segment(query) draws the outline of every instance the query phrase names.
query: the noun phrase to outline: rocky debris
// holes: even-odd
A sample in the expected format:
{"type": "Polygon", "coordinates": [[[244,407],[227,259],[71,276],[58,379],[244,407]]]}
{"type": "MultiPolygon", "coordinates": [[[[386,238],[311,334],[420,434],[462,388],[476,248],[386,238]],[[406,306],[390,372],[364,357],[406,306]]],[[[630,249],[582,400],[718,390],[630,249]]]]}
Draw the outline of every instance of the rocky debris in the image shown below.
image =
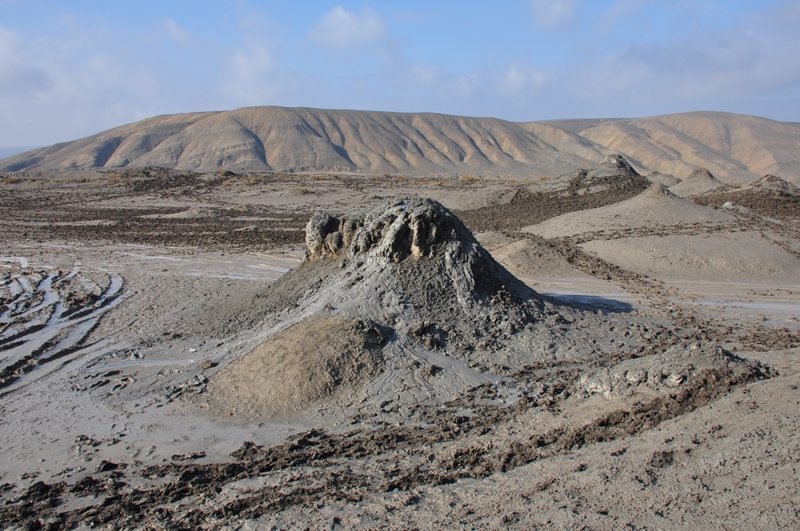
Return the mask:
{"type": "Polygon", "coordinates": [[[594,373],[582,375],[579,384],[585,395],[600,394],[608,399],[617,399],[635,394],[652,394],[692,384],[695,379],[713,373],[723,375],[739,374],[745,375],[748,380],[764,378],[768,375],[769,370],[755,362],[744,360],[712,343],[696,343],[689,346],[683,345],[676,345],[657,355],[626,360],[612,367],[606,367],[594,373]]]}
{"type": "Polygon", "coordinates": [[[772,191],[781,194],[796,196],[800,196],[800,188],[780,177],[768,174],[753,183],[742,188],[749,188],[772,191]]]}
{"type": "Polygon", "coordinates": [[[120,172],[121,184],[111,184],[101,177],[95,178],[90,186],[84,185],[79,190],[61,189],[55,198],[30,189],[3,190],[0,205],[4,210],[4,232],[9,239],[34,240],[53,238],[71,241],[104,241],[229,250],[238,249],[262,250],[303,243],[303,225],[308,221],[309,212],[295,206],[289,208],[259,205],[206,207],[190,206],[204,202],[211,190],[219,186],[212,181],[204,181],[199,177],[161,175],[168,170],[144,169],[128,169],[120,172]],[[89,206],[96,202],[103,203],[110,198],[127,195],[144,198],[142,204],[151,204],[154,196],[183,206],[121,206],[117,205],[89,206]],[[267,220],[254,224],[256,218],[267,220]]]}
{"type": "Polygon", "coordinates": [[[410,334],[416,338],[421,345],[430,350],[439,350],[446,346],[447,342],[447,332],[441,329],[434,324],[422,321],[410,329],[410,334]]]}
{"type": "Polygon", "coordinates": [[[212,368],[217,366],[218,362],[213,360],[207,359],[205,360],[204,360],[199,364],[199,368],[204,371],[212,368]]]}
{"type": "Polygon", "coordinates": [[[190,461],[205,458],[206,456],[206,451],[196,451],[198,452],[193,452],[181,454],[174,454],[170,457],[172,461],[190,461]]]}
{"type": "Polygon", "coordinates": [[[757,351],[765,351],[794,348],[800,347],[800,331],[791,329],[787,327],[768,327],[761,324],[756,324],[748,327],[741,331],[737,339],[742,346],[747,349],[757,351]]]}
{"type": "Polygon", "coordinates": [[[101,473],[108,472],[112,472],[121,469],[127,468],[128,465],[124,463],[118,463],[106,460],[102,460],[96,468],[96,472],[101,473]]]}
{"type": "Polygon", "coordinates": [[[196,395],[204,393],[209,382],[208,377],[203,374],[195,374],[184,382],[177,384],[168,386],[165,390],[164,395],[164,403],[169,403],[180,397],[187,396],[196,395]]]}

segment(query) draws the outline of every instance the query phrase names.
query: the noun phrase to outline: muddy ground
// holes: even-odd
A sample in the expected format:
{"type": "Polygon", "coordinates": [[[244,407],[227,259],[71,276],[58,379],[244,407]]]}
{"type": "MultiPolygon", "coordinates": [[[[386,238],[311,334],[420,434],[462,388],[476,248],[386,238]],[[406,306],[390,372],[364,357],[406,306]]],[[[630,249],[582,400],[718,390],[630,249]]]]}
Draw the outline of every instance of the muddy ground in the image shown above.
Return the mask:
{"type": "MultiPolygon", "coordinates": [[[[658,235],[652,230],[545,239],[518,230],[563,213],[613,204],[636,195],[647,185],[635,180],[589,189],[556,183],[306,175],[198,175],[148,169],[141,171],[9,175],[0,180],[0,446],[0,521],[4,527],[57,528],[84,526],[120,528],[407,527],[726,527],[793,528],[799,524],[800,382],[800,285],[786,279],[754,278],[746,285],[724,279],[658,278],[604,260],[582,246],[588,242],[658,235]],[[346,213],[386,197],[433,196],[455,211],[484,242],[514,242],[526,258],[506,266],[536,289],[564,302],[576,302],[618,327],[597,340],[620,348],[595,361],[539,363],[515,369],[508,383],[482,383],[461,391],[443,402],[421,402],[406,412],[392,407],[349,418],[323,407],[267,420],[244,420],[208,409],[205,394],[218,366],[265,341],[263,297],[271,284],[302,261],[305,222],[316,209],[346,213]],[[612,374],[652,373],[667,352],[685,352],[686,373],[664,373],[653,386],[619,394],[604,383],[612,374]],[[526,277],[525,261],[540,260],[535,277],[526,277]]],[[[798,255],[796,219],[775,220],[753,207],[728,227],[694,226],[686,234],[700,238],[712,231],[758,231],[780,248],[798,255]]]]}

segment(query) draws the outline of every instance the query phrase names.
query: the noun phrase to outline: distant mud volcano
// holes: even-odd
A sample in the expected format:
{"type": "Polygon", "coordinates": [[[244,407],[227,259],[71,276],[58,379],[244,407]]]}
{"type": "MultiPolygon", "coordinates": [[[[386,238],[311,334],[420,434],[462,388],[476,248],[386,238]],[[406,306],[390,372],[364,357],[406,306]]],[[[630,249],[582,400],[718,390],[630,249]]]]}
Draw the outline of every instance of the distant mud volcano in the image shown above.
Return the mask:
{"type": "Polygon", "coordinates": [[[688,199],[679,197],[661,183],[654,183],[643,192],[632,198],[610,205],[594,209],[570,213],[549,219],[525,230],[547,238],[568,237],[597,234],[604,230],[608,234],[621,230],[646,229],[652,231],[669,227],[674,228],[691,224],[700,224],[709,226],[730,223],[733,218],[729,213],[704,207],[688,199]]]}
{"type": "Polygon", "coordinates": [[[765,176],[753,182],[737,188],[726,187],[715,190],[694,199],[698,203],[706,205],[735,209],[742,207],[759,215],[784,220],[795,220],[800,218],[800,188],[778,176],[770,175],[765,176]]]}
{"type": "Polygon", "coordinates": [[[324,401],[367,404],[419,402],[449,397],[466,386],[495,382],[529,364],[549,360],[595,356],[603,343],[571,331],[571,323],[585,313],[544,299],[498,264],[457,217],[434,200],[410,198],[385,203],[365,212],[341,216],[316,213],[306,227],[307,256],[303,264],[273,285],[263,297],[269,337],[257,349],[224,367],[209,389],[221,408],[267,415],[302,409],[324,401]]]}
{"type": "Polygon", "coordinates": [[[724,190],[729,188],[726,184],[720,181],[706,168],[699,168],[691,173],[690,175],[680,182],[670,187],[670,191],[681,197],[692,197],[710,193],[710,192],[724,190]]]}
{"type": "Polygon", "coordinates": [[[562,182],[563,188],[546,191],[532,191],[524,187],[519,189],[508,203],[459,212],[460,217],[475,231],[493,231],[516,230],[539,223],[556,216],[614,204],[636,196],[649,187],[651,182],[637,172],[623,156],[618,154],[606,156],[599,166],[592,169],[580,169],[560,176],[555,180],[562,182]]]}

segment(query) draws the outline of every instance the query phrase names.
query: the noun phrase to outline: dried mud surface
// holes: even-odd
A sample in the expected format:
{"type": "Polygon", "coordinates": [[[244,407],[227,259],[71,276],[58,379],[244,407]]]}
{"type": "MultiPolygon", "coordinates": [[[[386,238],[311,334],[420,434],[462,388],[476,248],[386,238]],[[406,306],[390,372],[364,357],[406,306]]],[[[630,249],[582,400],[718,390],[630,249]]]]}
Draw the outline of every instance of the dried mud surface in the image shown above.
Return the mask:
{"type": "Polygon", "coordinates": [[[123,242],[149,245],[194,246],[212,249],[245,249],[266,250],[279,246],[300,243],[303,237],[303,227],[310,213],[260,205],[205,204],[204,196],[238,176],[202,176],[159,169],[136,173],[129,170],[76,179],[59,183],[60,193],[42,196],[36,187],[4,187],[1,208],[5,217],[4,228],[9,232],[8,237],[37,241],[57,239],[83,241],[123,242]],[[124,199],[115,204],[114,198],[124,199]],[[205,207],[198,211],[197,204],[205,207]],[[266,219],[269,223],[258,223],[266,219]]]}
{"type": "MultiPolygon", "coordinates": [[[[297,507],[311,507],[321,503],[360,502],[374,493],[412,492],[422,486],[449,485],[463,479],[480,479],[511,470],[592,444],[617,440],[647,429],[709,403],[732,386],[766,378],[762,368],[754,365],[731,375],[714,371],[702,372],[677,393],[606,411],[589,423],[578,427],[561,426],[537,433],[495,440],[492,433],[525,424],[534,412],[573,406],[566,404],[572,394],[581,391],[574,387],[575,369],[548,374],[545,384],[511,407],[474,407],[470,418],[458,415],[459,408],[479,401],[491,388],[479,387],[442,408],[424,411],[426,426],[362,429],[335,434],[320,429],[303,432],[285,444],[268,448],[248,442],[231,455],[233,460],[224,464],[196,465],[179,462],[142,469],[138,478],[131,479],[124,465],[102,462],[98,471],[103,473],[74,485],[35,483],[13,502],[14,512],[0,509],[4,522],[60,527],[78,525],[128,527],[147,522],[170,528],[193,529],[227,523],[230,516],[243,520],[297,507]],[[58,510],[65,498],[107,495],[107,503],[69,511],[58,510]],[[248,490],[231,500],[224,491],[239,482],[257,478],[269,484],[248,490]],[[157,478],[165,480],[156,488],[131,488],[128,483],[157,478]]],[[[671,463],[671,453],[653,456],[652,468],[663,468],[671,463]]]]}
{"type": "MultiPolygon", "coordinates": [[[[800,434],[799,327],[754,313],[740,320],[696,303],[675,283],[618,266],[582,248],[586,242],[680,233],[692,237],[748,230],[796,256],[800,251],[796,221],[754,208],[735,212],[732,223],[632,229],[546,239],[518,229],[564,213],[616,203],[639,194],[648,184],[639,178],[586,180],[587,172],[548,186],[493,183],[485,188],[461,180],[388,180],[340,176],[188,174],[159,169],[121,172],[15,176],[0,183],[0,238],[5,248],[0,265],[0,439],[7,460],[0,469],[0,520],[4,527],[57,529],[81,527],[170,529],[336,527],[793,527],[800,523],[797,468],[800,434]],[[472,232],[491,230],[531,251],[559,257],[553,276],[577,273],[627,295],[623,305],[601,290],[579,299],[544,296],[533,313],[518,313],[504,283],[485,286],[487,307],[501,309],[461,331],[479,305],[428,293],[430,257],[376,273],[376,254],[360,259],[327,256],[301,266],[306,221],[320,208],[341,215],[392,198],[418,195],[450,198],[459,217],[472,232]],[[258,371],[258,364],[235,365],[262,345],[279,347],[288,364],[312,343],[325,343],[331,354],[302,408],[240,416],[217,402],[217,385],[246,403],[229,377],[237,370],[258,371]],[[363,341],[359,356],[342,361],[337,341],[363,341]],[[341,382],[357,383],[357,393],[342,393],[341,382]],[[358,402],[362,392],[387,399],[358,402]],[[357,276],[369,270],[375,285],[357,276]],[[515,340],[531,337],[527,351],[515,340]]],[[[777,295],[796,305],[800,289],[785,285],[748,288],[767,303],[777,295]]],[[[402,263],[417,251],[387,247],[402,263]]],[[[439,264],[456,283],[461,277],[439,264]]]]}

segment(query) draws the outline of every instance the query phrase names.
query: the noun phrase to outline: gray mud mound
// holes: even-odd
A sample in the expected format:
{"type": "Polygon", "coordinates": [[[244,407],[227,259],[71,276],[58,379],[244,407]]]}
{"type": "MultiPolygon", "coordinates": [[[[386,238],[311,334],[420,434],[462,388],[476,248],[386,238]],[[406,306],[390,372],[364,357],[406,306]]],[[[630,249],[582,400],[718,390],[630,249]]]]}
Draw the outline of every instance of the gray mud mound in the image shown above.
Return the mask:
{"type": "Polygon", "coordinates": [[[584,193],[595,192],[617,188],[623,185],[630,187],[640,186],[643,190],[650,184],[649,180],[638,173],[623,155],[613,154],[605,157],[598,166],[592,169],[582,169],[561,177],[568,178],[570,188],[574,190],[580,190],[584,193]]]}
{"type": "Polygon", "coordinates": [[[690,200],[676,196],[672,191],[661,184],[655,182],[643,192],[634,197],[618,203],[590,210],[565,214],[545,221],[526,230],[546,238],[569,237],[578,236],[589,239],[618,234],[622,230],[651,230],[669,231],[692,224],[710,226],[729,223],[733,220],[733,216],[727,212],[704,207],[690,200]]]}
{"type": "Polygon", "coordinates": [[[642,200],[659,201],[663,199],[670,199],[678,197],[673,193],[664,185],[660,183],[655,183],[639,196],[642,200]]]}
{"type": "Polygon", "coordinates": [[[613,340],[605,333],[596,338],[574,326],[576,319],[583,322],[582,328],[614,326],[593,312],[584,312],[540,296],[497,263],[459,219],[440,204],[428,199],[403,199],[382,204],[364,212],[343,216],[315,213],[306,229],[307,258],[297,269],[284,276],[263,295],[263,345],[250,354],[223,367],[216,393],[240,405],[234,409],[266,414],[304,406],[328,395],[328,406],[317,402],[316,409],[357,407],[361,411],[384,407],[387,402],[400,411],[401,405],[445,401],[467,388],[488,383],[496,384],[529,364],[598,357],[613,340]],[[359,368],[358,378],[340,380],[335,391],[327,386],[330,378],[318,351],[320,342],[335,341],[337,345],[363,344],[363,338],[335,339],[336,328],[328,325],[331,319],[370,324],[387,338],[379,354],[382,364],[367,361],[377,359],[378,352],[348,349],[335,362],[359,368]],[[311,371],[307,377],[323,387],[311,383],[302,398],[272,390],[257,390],[259,385],[280,387],[303,376],[300,368],[311,371]],[[292,365],[290,375],[276,383],[280,376],[276,363],[292,365]],[[245,405],[249,395],[254,402],[273,401],[277,406],[245,405]],[[275,349],[286,351],[278,358],[270,357],[275,349]],[[322,327],[329,332],[315,332],[322,327]]]}
{"type": "Polygon", "coordinates": [[[507,339],[530,323],[559,319],[559,312],[496,262],[457,217],[435,201],[422,199],[405,199],[384,204],[366,212],[339,218],[319,213],[312,217],[306,231],[307,259],[301,267],[281,280],[272,291],[280,298],[293,294],[282,304],[314,312],[325,307],[385,324],[431,349],[459,353],[488,349],[497,341],[507,339]],[[317,284],[308,289],[308,277],[317,278],[317,284]]]}
{"type": "MultiPolygon", "coordinates": [[[[314,214],[306,228],[306,261],[271,286],[258,300],[263,306],[263,318],[253,327],[262,329],[259,346],[243,357],[226,359],[210,380],[208,398],[212,410],[226,417],[248,419],[292,416],[339,418],[379,418],[403,423],[414,419],[421,408],[449,403],[475,388],[492,389],[491,396],[503,403],[516,401],[520,392],[519,376],[532,369],[567,364],[608,367],[607,359],[648,358],[653,360],[679,339],[662,327],[658,338],[645,339],[634,316],[580,308],[556,302],[535,292],[499,265],[458,218],[434,200],[414,198],[389,201],[363,212],[345,215],[314,214]]],[[[661,185],[654,185],[638,198],[651,213],[654,204],[679,202],[701,210],[710,210],[675,196],[661,185]]],[[[678,351],[662,354],[682,367],[670,369],[664,379],[690,377],[692,361],[678,351]]],[[[714,360],[721,376],[730,372],[727,361],[714,360]]]]}
{"type": "Polygon", "coordinates": [[[612,154],[607,156],[603,159],[598,167],[587,172],[587,175],[590,179],[595,178],[609,177],[630,176],[641,176],[633,167],[625,157],[619,154],[612,154]]]}
{"type": "Polygon", "coordinates": [[[314,315],[299,322],[272,337],[218,374],[210,383],[208,389],[220,413],[252,417],[276,416],[304,409],[324,399],[329,399],[356,389],[368,379],[380,373],[385,365],[381,351],[385,341],[381,330],[369,323],[352,319],[341,315],[314,315]]]}
{"type": "Polygon", "coordinates": [[[715,191],[719,191],[727,188],[729,186],[718,180],[707,168],[699,168],[691,173],[690,175],[680,182],[670,187],[670,191],[681,197],[691,197],[698,196],[715,191]]]}

